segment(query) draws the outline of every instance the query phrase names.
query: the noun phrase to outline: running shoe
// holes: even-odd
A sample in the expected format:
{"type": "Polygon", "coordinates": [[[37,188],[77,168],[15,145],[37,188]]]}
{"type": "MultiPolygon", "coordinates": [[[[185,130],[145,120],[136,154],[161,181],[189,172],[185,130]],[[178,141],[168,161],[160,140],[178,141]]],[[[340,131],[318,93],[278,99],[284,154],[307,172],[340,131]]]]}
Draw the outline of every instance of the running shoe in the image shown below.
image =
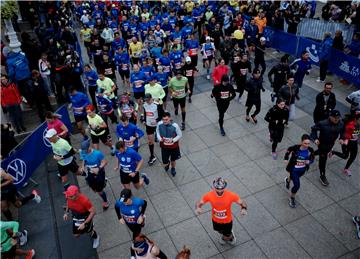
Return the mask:
{"type": "Polygon", "coordinates": [[[271,102],[274,102],[275,100],[275,94],[273,93],[271,93],[271,102]]]}
{"type": "Polygon", "coordinates": [[[170,172],[173,177],[175,177],[176,173],[176,172],[175,168],[171,168],[171,172],[170,172]]]}
{"type": "Polygon", "coordinates": [[[35,250],[33,249],[29,251],[25,258],[28,259],[30,259],[34,257],[35,255],[35,250]]]}
{"type": "Polygon", "coordinates": [[[292,198],[292,196],[289,200],[289,206],[292,208],[296,208],[296,205],[295,198],[292,198]]]}
{"type": "Polygon", "coordinates": [[[355,225],[357,233],[357,236],[360,240],[360,218],[356,216],[355,215],[352,219],[352,220],[355,225]]]}
{"type": "Polygon", "coordinates": [[[191,97],[189,97],[188,102],[191,103],[192,103],[192,101],[191,97]]]}
{"type": "Polygon", "coordinates": [[[19,242],[20,246],[24,246],[27,242],[27,238],[28,234],[27,230],[24,230],[19,233],[21,233],[19,237],[19,242]]]}
{"type": "Polygon", "coordinates": [[[148,185],[149,185],[150,181],[150,180],[146,173],[141,173],[140,175],[143,179],[145,184],[148,185]]]}
{"type": "Polygon", "coordinates": [[[102,202],[102,205],[103,211],[107,210],[109,208],[110,204],[109,202],[102,202]]]}
{"type": "Polygon", "coordinates": [[[316,81],[316,82],[320,83],[324,83],[325,81],[320,79],[319,77],[316,81]]]}
{"type": "Polygon", "coordinates": [[[348,169],[344,169],[343,173],[347,176],[349,177],[353,175],[352,174],[350,170],[348,169]]]}
{"type": "Polygon", "coordinates": [[[220,134],[223,136],[227,135],[226,134],[223,128],[220,128],[220,134]]]}
{"type": "Polygon", "coordinates": [[[170,161],[164,168],[166,172],[168,171],[170,166],[170,161]]]}
{"type": "Polygon", "coordinates": [[[251,116],[252,119],[255,124],[257,124],[258,121],[257,120],[255,116],[251,116]]]}
{"type": "Polygon", "coordinates": [[[236,238],[233,231],[232,232],[232,239],[227,242],[231,245],[235,245],[236,243],[236,238]]]}
{"type": "Polygon", "coordinates": [[[327,180],[326,176],[320,176],[320,181],[323,186],[328,186],[329,184],[328,180],[327,180]]]}
{"type": "Polygon", "coordinates": [[[37,191],[35,189],[31,192],[34,196],[33,200],[37,203],[39,204],[41,202],[41,198],[37,191]]]}
{"type": "Polygon", "coordinates": [[[226,243],[227,242],[223,239],[223,235],[220,235],[218,242],[222,245],[225,245],[226,243]]]}
{"type": "Polygon", "coordinates": [[[285,177],[284,181],[286,189],[288,189],[289,191],[290,185],[290,181],[288,181],[288,177],[285,177]]]}
{"type": "Polygon", "coordinates": [[[60,174],[61,173],[57,173],[57,176],[60,180],[62,178],[60,174]]]}
{"type": "Polygon", "coordinates": [[[184,121],[181,125],[181,130],[184,131],[185,129],[185,125],[184,121]]]}
{"type": "Polygon", "coordinates": [[[250,117],[248,116],[246,116],[245,120],[248,122],[250,122],[250,117]]]}
{"type": "Polygon", "coordinates": [[[100,239],[99,234],[97,234],[97,238],[93,240],[93,247],[94,249],[98,248],[98,247],[100,243],[100,239]]]}
{"type": "Polygon", "coordinates": [[[151,166],[155,163],[155,161],[158,159],[154,156],[150,156],[148,163],[150,167],[151,166]]]}
{"type": "Polygon", "coordinates": [[[273,160],[277,160],[277,153],[275,152],[270,153],[272,154],[272,156],[273,160]]]}

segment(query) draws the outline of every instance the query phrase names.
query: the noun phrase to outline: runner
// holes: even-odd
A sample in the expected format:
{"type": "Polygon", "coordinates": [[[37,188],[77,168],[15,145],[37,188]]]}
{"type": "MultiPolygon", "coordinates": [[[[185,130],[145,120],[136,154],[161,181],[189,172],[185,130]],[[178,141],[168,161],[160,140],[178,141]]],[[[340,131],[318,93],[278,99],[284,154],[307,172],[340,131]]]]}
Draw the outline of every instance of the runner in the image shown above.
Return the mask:
{"type": "Polygon", "coordinates": [[[53,129],[55,129],[57,133],[58,136],[66,140],[70,143],[70,134],[67,127],[66,126],[60,119],[61,117],[61,115],[56,114],[52,113],[54,112],[48,111],[45,116],[46,117],[47,127],[48,130],[53,129]]]}
{"type": "Polygon", "coordinates": [[[219,58],[219,65],[214,68],[213,71],[212,76],[214,84],[214,86],[220,85],[223,74],[224,75],[228,75],[229,73],[229,68],[226,64],[225,66],[225,60],[221,58],[220,60],[219,58]]]}
{"type": "Polygon", "coordinates": [[[19,197],[16,186],[14,184],[14,178],[4,170],[0,167],[1,177],[0,175],[1,181],[1,210],[4,215],[8,221],[14,220],[13,219],[12,214],[10,210],[10,203],[11,203],[17,208],[19,208],[29,202],[27,201],[33,200],[37,203],[41,203],[41,198],[37,191],[36,190],[32,190],[31,194],[25,197],[19,198],[19,197]]]}
{"type": "MultiPolygon", "coordinates": [[[[35,255],[35,250],[33,249],[29,250],[25,250],[17,248],[17,244],[21,244],[21,240],[19,240],[19,236],[22,235],[22,232],[19,232],[19,223],[15,221],[0,221],[0,227],[1,233],[0,237],[1,241],[1,258],[6,259],[7,259],[19,258],[19,256],[25,256],[25,259],[30,259],[34,257],[35,255]]],[[[26,232],[26,237],[27,235],[27,230],[26,232]]]]}
{"type": "Polygon", "coordinates": [[[118,123],[117,118],[114,111],[112,101],[107,97],[109,96],[104,95],[104,90],[103,88],[99,88],[97,89],[96,98],[96,102],[98,106],[98,110],[100,111],[101,116],[107,125],[108,119],[108,117],[111,121],[111,122],[116,124],[118,123]]]}
{"type": "Polygon", "coordinates": [[[87,119],[86,114],[85,107],[90,104],[90,102],[88,98],[84,93],[80,92],[77,91],[76,88],[72,88],[71,91],[70,96],[70,100],[72,105],[75,121],[77,125],[78,128],[83,136],[85,135],[85,129],[83,126],[83,122],[88,120],[87,119]]]}
{"type": "Polygon", "coordinates": [[[214,85],[214,87],[212,91],[212,97],[215,97],[219,114],[219,120],[220,132],[222,136],[225,136],[225,132],[223,126],[224,119],[224,115],[228,108],[231,100],[232,100],[237,96],[233,87],[230,83],[229,77],[227,75],[223,75],[221,79],[221,83],[218,85],[214,85]]]}
{"type": "Polygon", "coordinates": [[[233,232],[232,227],[233,224],[232,219],[231,207],[232,203],[238,204],[241,208],[241,215],[247,215],[247,205],[245,201],[241,199],[238,195],[226,189],[227,183],[223,178],[217,177],[213,182],[213,190],[207,193],[202,197],[200,201],[196,202],[196,213],[201,215],[202,211],[202,206],[206,203],[210,202],[212,209],[212,221],[214,230],[221,234],[219,242],[222,245],[226,244],[227,242],[232,245],[236,245],[236,238],[233,232]]]}
{"type": "Polygon", "coordinates": [[[194,84],[194,79],[195,71],[199,72],[192,62],[192,60],[190,56],[187,56],[185,60],[187,60],[186,61],[182,68],[184,74],[188,80],[189,87],[190,91],[188,100],[190,104],[192,102],[191,97],[193,92],[194,84]]]}
{"type": "Polygon", "coordinates": [[[243,53],[242,52],[240,61],[235,64],[235,69],[236,73],[234,75],[235,80],[237,87],[237,92],[239,92],[238,102],[241,102],[241,98],[245,89],[247,78],[247,76],[250,72],[251,74],[251,64],[249,60],[248,59],[248,55],[247,53],[243,53]]]}
{"type": "Polygon", "coordinates": [[[129,45],[129,55],[130,55],[133,66],[138,65],[140,60],[141,55],[141,51],[143,47],[142,43],[138,41],[136,37],[134,37],[131,39],[131,43],[129,45]]]}
{"type": "Polygon", "coordinates": [[[97,83],[98,88],[104,89],[104,95],[106,95],[113,103],[113,107],[115,108],[117,107],[116,100],[117,96],[116,95],[116,85],[113,81],[113,80],[109,78],[104,75],[104,72],[99,72],[99,79],[96,81],[97,83]]]}
{"type": "Polygon", "coordinates": [[[45,138],[47,138],[51,144],[54,155],[53,158],[57,161],[59,173],[63,184],[64,189],[66,190],[70,184],[67,175],[69,171],[77,174],[75,175],[82,175],[77,164],[74,156],[76,151],[66,140],[59,137],[55,129],[51,129],[46,132],[45,138]]]}
{"type": "Polygon", "coordinates": [[[335,109],[336,103],[336,99],[335,94],[331,92],[333,87],[333,83],[329,82],[324,84],[324,90],[318,94],[317,93],[316,100],[316,105],[314,110],[313,115],[314,122],[315,124],[322,120],[328,119],[331,110],[335,109]]]}
{"type": "Polygon", "coordinates": [[[253,77],[249,80],[248,80],[246,84],[245,89],[248,93],[246,103],[246,121],[249,122],[250,120],[249,114],[253,106],[255,105],[256,109],[254,113],[251,116],[251,118],[256,125],[257,123],[256,115],[260,113],[261,105],[261,91],[265,93],[265,89],[263,87],[263,82],[260,71],[259,69],[254,69],[253,73],[253,77]]]}
{"type": "Polygon", "coordinates": [[[296,109],[295,104],[295,99],[300,100],[299,93],[299,88],[294,83],[294,76],[291,74],[289,74],[287,80],[287,84],[281,87],[278,93],[278,98],[285,100],[286,107],[288,108],[289,112],[289,119],[287,120],[291,121],[295,119],[295,113],[296,109]]]}
{"type": "Polygon", "coordinates": [[[93,70],[89,64],[88,64],[84,66],[84,70],[85,70],[84,74],[87,81],[88,90],[92,101],[93,105],[96,106],[96,100],[95,96],[96,96],[97,85],[98,75],[95,70],[93,70]]]}
{"type": "Polygon", "coordinates": [[[182,119],[181,130],[185,130],[186,107],[186,97],[187,93],[190,94],[188,79],[182,75],[182,74],[181,70],[177,70],[175,73],[175,77],[172,78],[169,82],[169,87],[170,93],[173,99],[173,102],[175,111],[175,115],[178,115],[178,107],[180,104],[182,119]]]}
{"type": "Polygon", "coordinates": [[[198,51],[200,48],[198,40],[195,39],[195,33],[192,33],[189,37],[185,42],[185,49],[186,49],[191,60],[190,61],[194,68],[196,69],[198,61],[198,51]]]}
{"type": "Polygon", "coordinates": [[[332,151],[333,154],[338,156],[343,159],[348,159],[348,160],[343,171],[345,175],[349,176],[353,175],[352,174],[349,168],[355,160],[357,156],[358,150],[358,143],[360,132],[360,113],[355,114],[357,115],[350,115],[344,120],[345,128],[344,142],[342,146],[342,152],[332,151]]]}
{"type": "Polygon", "coordinates": [[[301,144],[292,146],[288,148],[285,154],[284,159],[287,163],[286,170],[291,174],[284,179],[286,189],[290,190],[289,189],[291,180],[293,182],[293,186],[291,190],[291,193],[289,201],[289,205],[292,209],[296,207],[295,196],[298,191],[300,187],[300,177],[304,175],[309,169],[309,165],[313,163],[315,156],[314,150],[310,146],[310,135],[304,134],[301,138],[301,144]]]}
{"type": "Polygon", "coordinates": [[[170,172],[173,177],[176,175],[176,170],[175,168],[176,164],[176,160],[180,159],[181,155],[179,145],[179,141],[182,137],[182,133],[179,127],[176,123],[172,122],[171,117],[169,112],[164,112],[162,116],[162,120],[157,124],[156,132],[157,138],[160,142],[161,152],[163,165],[166,173],[171,165],[171,170],[170,172]]]}
{"type": "Polygon", "coordinates": [[[135,125],[137,124],[138,110],[138,105],[134,101],[130,100],[130,97],[128,93],[125,93],[121,96],[118,111],[119,117],[126,116],[129,120],[129,122],[135,125]]]}
{"type": "Polygon", "coordinates": [[[360,90],[358,90],[351,93],[351,94],[346,97],[346,101],[351,104],[350,111],[353,114],[360,110],[360,90]]]}
{"type": "Polygon", "coordinates": [[[158,71],[158,72],[153,75],[155,76],[157,81],[162,87],[165,93],[165,95],[162,100],[163,104],[163,109],[166,110],[167,104],[168,88],[168,84],[169,78],[168,73],[165,73],[164,70],[163,66],[158,65],[160,66],[157,67],[158,71]]]}
{"type": "Polygon", "coordinates": [[[150,94],[154,100],[156,102],[162,106],[163,101],[162,101],[165,96],[165,92],[160,84],[157,83],[157,80],[155,75],[151,75],[149,79],[149,83],[145,85],[145,95],[148,94],[150,94]]]}
{"type": "Polygon", "coordinates": [[[135,258],[138,259],[145,259],[143,258],[152,259],[167,259],[167,257],[157,246],[152,240],[148,239],[145,235],[141,234],[135,238],[133,242],[132,249],[135,253],[135,258]]]}
{"type": "MultiPolygon", "coordinates": [[[[145,90],[144,86],[147,81],[148,81],[148,77],[142,72],[141,72],[139,67],[136,63],[134,66],[133,64],[133,72],[132,72],[130,77],[130,81],[132,85],[134,97],[135,98],[139,108],[139,111],[142,111],[142,98],[143,98],[145,94],[145,90]]],[[[143,118],[143,114],[141,114],[141,121],[143,118]]]]}
{"type": "Polygon", "coordinates": [[[70,185],[64,193],[66,198],[66,205],[65,212],[62,218],[66,221],[69,220],[69,211],[71,213],[73,224],[72,230],[75,237],[78,237],[83,234],[88,233],[92,240],[94,249],[98,248],[100,242],[100,238],[96,231],[94,230],[93,219],[96,213],[95,209],[89,198],[80,192],[78,187],[74,185],[70,185]]]}
{"type": "Polygon", "coordinates": [[[341,116],[340,112],[336,110],[332,110],[328,119],[321,121],[313,126],[312,125],[311,132],[311,137],[315,144],[318,146],[318,150],[316,150],[315,155],[319,155],[319,161],[320,181],[323,186],[328,186],[329,183],[326,177],[326,166],[327,158],[332,156],[332,149],[335,143],[336,139],[340,136],[339,142],[340,146],[344,144],[344,137],[342,133],[343,129],[343,123],[341,120],[341,116]],[[321,133],[318,137],[318,130],[321,133]]]}
{"type": "Polygon", "coordinates": [[[99,150],[99,143],[100,139],[103,143],[103,144],[109,147],[111,151],[111,155],[114,156],[115,154],[115,148],[112,144],[112,139],[107,125],[103,119],[99,115],[95,113],[95,109],[93,105],[88,105],[86,108],[87,115],[91,137],[92,142],[95,149],[99,150]]]}
{"type": "Polygon", "coordinates": [[[260,43],[255,46],[255,57],[254,61],[255,69],[258,69],[260,65],[261,67],[261,77],[263,76],[266,70],[266,65],[264,56],[265,54],[266,43],[266,39],[265,37],[261,37],[259,42],[260,43]]]}
{"type": "Polygon", "coordinates": [[[120,168],[120,178],[121,182],[126,189],[130,189],[131,187],[130,183],[133,183],[134,187],[138,189],[145,183],[147,186],[150,182],[150,180],[144,172],[140,175],[140,171],[143,164],[143,160],[141,156],[133,149],[125,145],[124,141],[119,141],[116,145],[117,153],[116,151],[117,162],[117,166],[113,169],[116,171],[120,168]],[[141,176],[141,180],[140,177],[141,176]]]}
{"type": "Polygon", "coordinates": [[[129,119],[125,116],[123,115],[120,120],[120,122],[117,126],[116,131],[116,135],[119,141],[124,141],[126,147],[130,147],[134,149],[137,153],[138,152],[139,144],[139,139],[144,136],[144,132],[139,128],[135,125],[131,123],[129,123],[129,119]]]}
{"type": "Polygon", "coordinates": [[[102,204],[103,210],[107,210],[109,208],[109,204],[106,193],[104,189],[106,185],[105,169],[104,169],[108,162],[105,158],[104,154],[101,151],[91,148],[90,141],[89,137],[81,142],[80,160],[82,160],[82,165],[80,170],[86,174],[86,180],[90,188],[95,192],[102,198],[103,202],[102,204]]]}
{"type": "Polygon", "coordinates": [[[205,39],[206,41],[206,42],[202,44],[201,52],[203,56],[203,62],[207,71],[207,79],[210,80],[210,69],[212,61],[215,57],[215,51],[216,51],[214,43],[211,42],[211,38],[208,36],[207,35],[205,39]]]}
{"type": "Polygon", "coordinates": [[[276,97],[278,96],[278,92],[281,87],[286,84],[288,76],[290,73],[290,68],[288,64],[288,56],[287,54],[283,56],[282,56],[280,60],[280,63],[276,65],[270,70],[268,74],[268,78],[272,88],[273,88],[273,92],[271,94],[271,101],[274,102],[276,97]],[[272,77],[274,74],[274,78],[272,77]]]}
{"type": "Polygon", "coordinates": [[[126,48],[119,47],[114,57],[115,63],[116,66],[121,78],[123,82],[124,88],[127,93],[130,93],[130,57],[126,50],[126,48]]]}
{"type": "Polygon", "coordinates": [[[272,142],[272,157],[275,161],[277,158],[277,154],[276,150],[277,146],[282,140],[284,132],[284,128],[288,121],[289,113],[288,109],[286,107],[284,99],[278,98],[275,105],[271,108],[269,110],[266,115],[264,119],[269,123],[268,128],[269,128],[270,142],[272,142]]]}
{"type": "Polygon", "coordinates": [[[148,144],[150,152],[150,157],[148,163],[150,166],[153,165],[156,160],[156,158],[154,154],[154,134],[156,130],[157,123],[161,120],[162,112],[163,114],[162,106],[158,103],[155,102],[151,95],[152,94],[145,94],[144,113],[144,123],[146,127],[146,132],[148,136],[148,144]]]}
{"type": "Polygon", "coordinates": [[[293,70],[295,82],[297,85],[297,87],[301,88],[303,83],[303,78],[304,80],[305,75],[309,75],[311,68],[311,64],[309,58],[309,54],[307,51],[303,51],[301,54],[301,58],[296,59],[290,64],[290,68],[293,70]]]}

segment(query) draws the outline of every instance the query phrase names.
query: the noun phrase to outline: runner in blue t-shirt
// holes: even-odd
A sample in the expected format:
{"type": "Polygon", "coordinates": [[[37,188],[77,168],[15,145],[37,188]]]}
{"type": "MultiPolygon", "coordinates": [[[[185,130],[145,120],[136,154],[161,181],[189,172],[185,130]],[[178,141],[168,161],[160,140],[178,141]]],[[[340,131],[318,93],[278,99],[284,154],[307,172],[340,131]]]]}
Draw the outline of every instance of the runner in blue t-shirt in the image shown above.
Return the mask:
{"type": "Polygon", "coordinates": [[[74,116],[77,126],[80,131],[82,135],[85,135],[85,129],[83,126],[83,121],[87,121],[87,116],[86,112],[85,107],[90,104],[89,98],[84,93],[80,92],[77,91],[76,88],[72,88],[71,91],[70,95],[70,99],[73,110],[74,116]]]}
{"type": "Polygon", "coordinates": [[[140,175],[140,171],[143,164],[143,160],[139,153],[131,148],[126,147],[124,141],[119,141],[116,145],[117,152],[115,154],[117,158],[117,166],[113,169],[117,171],[120,167],[120,178],[121,182],[125,188],[130,189],[131,187],[130,183],[132,182],[136,189],[139,189],[144,183],[148,185],[150,181],[145,172],[140,175]],[[140,178],[141,175],[141,180],[140,178]]]}

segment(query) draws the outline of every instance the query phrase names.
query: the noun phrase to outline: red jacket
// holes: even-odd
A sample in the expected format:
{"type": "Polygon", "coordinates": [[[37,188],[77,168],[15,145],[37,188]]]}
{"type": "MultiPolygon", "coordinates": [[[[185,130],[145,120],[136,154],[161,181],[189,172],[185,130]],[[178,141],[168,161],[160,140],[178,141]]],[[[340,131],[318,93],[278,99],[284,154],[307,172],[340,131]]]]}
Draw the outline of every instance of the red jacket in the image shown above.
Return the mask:
{"type": "Polygon", "coordinates": [[[1,85],[1,105],[4,107],[10,105],[17,105],[21,104],[22,100],[21,96],[15,84],[15,83],[10,82],[7,86],[1,85]]]}
{"type": "Polygon", "coordinates": [[[229,70],[228,66],[224,65],[225,66],[217,65],[213,70],[212,76],[214,84],[215,85],[219,85],[221,83],[221,79],[223,75],[228,75],[229,71],[229,70]]]}
{"type": "Polygon", "coordinates": [[[355,122],[355,120],[353,120],[349,122],[345,125],[345,139],[348,140],[354,139],[353,135],[359,135],[360,133],[360,131],[358,127],[356,127],[355,122]]]}

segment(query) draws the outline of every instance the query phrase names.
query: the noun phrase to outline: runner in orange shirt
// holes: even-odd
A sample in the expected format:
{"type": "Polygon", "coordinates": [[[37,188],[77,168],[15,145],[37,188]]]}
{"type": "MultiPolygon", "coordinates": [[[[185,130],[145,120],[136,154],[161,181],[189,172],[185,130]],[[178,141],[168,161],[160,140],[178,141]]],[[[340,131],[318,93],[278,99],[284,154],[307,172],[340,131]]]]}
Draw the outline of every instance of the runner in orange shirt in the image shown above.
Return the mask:
{"type": "Polygon", "coordinates": [[[232,245],[235,245],[236,241],[236,238],[232,230],[232,219],[231,206],[233,202],[241,206],[241,215],[247,215],[247,205],[245,201],[240,198],[237,194],[230,191],[226,189],[227,183],[223,178],[219,177],[213,181],[213,190],[205,194],[200,201],[196,203],[196,210],[197,214],[203,213],[201,208],[205,203],[210,202],[212,209],[212,218],[213,226],[214,230],[218,232],[222,235],[218,242],[223,245],[227,242],[232,245]]]}

